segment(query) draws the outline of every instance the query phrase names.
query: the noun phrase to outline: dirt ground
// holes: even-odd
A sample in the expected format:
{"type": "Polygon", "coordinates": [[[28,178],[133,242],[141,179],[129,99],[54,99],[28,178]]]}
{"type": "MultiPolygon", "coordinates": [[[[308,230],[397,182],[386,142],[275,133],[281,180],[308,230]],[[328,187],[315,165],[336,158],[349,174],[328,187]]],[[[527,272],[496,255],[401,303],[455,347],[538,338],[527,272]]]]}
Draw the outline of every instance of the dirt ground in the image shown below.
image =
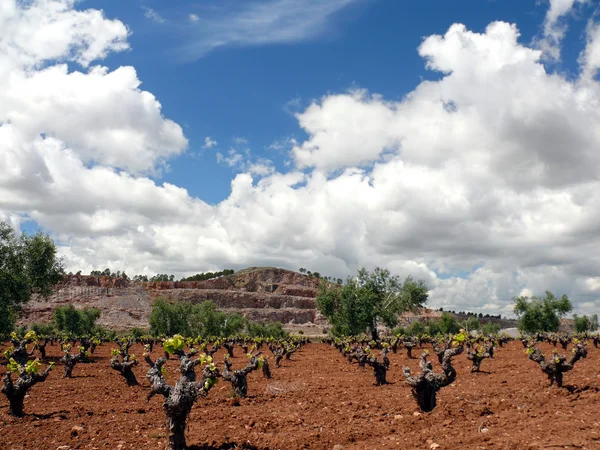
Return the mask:
{"type": "MultiPolygon", "coordinates": [[[[403,381],[401,367],[407,365],[416,371],[418,359],[408,359],[405,351],[390,355],[389,385],[375,387],[371,369],[348,363],[335,349],[323,344],[308,344],[277,370],[271,358],[273,378],[267,381],[258,370],[249,376],[249,398],[241,400],[239,406],[231,405],[231,385],[222,381],[211,391],[208,398],[197,403],[188,421],[187,442],[194,449],[227,449],[231,448],[274,449],[551,449],[567,448],[600,449],[599,366],[600,350],[590,345],[588,358],[579,362],[565,377],[565,388],[548,388],[548,380],[535,363],[528,360],[520,342],[513,342],[497,350],[495,359],[483,361],[481,373],[470,373],[470,363],[463,354],[455,357],[458,379],[439,393],[437,409],[430,413],[419,413],[409,387],[403,381]]],[[[149,385],[144,376],[148,366],[142,361],[135,371],[141,386],[128,388],[120,376],[108,366],[113,343],[98,348],[91,364],[80,364],[75,367],[73,379],[62,379],[63,368],[58,364],[45,383],[36,385],[25,400],[26,417],[18,420],[8,415],[8,401],[0,395],[0,450],[30,449],[49,450],[90,449],[163,449],[165,444],[164,416],[159,396],[146,403],[149,385]]],[[[167,364],[169,383],[176,381],[177,367],[174,359],[167,364]]],[[[237,347],[233,367],[241,367],[248,360],[237,347]]],[[[49,347],[49,357],[59,357],[58,346],[49,347]]],[[[133,353],[141,357],[142,346],[133,346],[133,353]]],[[[543,351],[550,352],[550,345],[541,345],[543,351]]],[[[216,360],[223,361],[220,350],[216,360]]]]}

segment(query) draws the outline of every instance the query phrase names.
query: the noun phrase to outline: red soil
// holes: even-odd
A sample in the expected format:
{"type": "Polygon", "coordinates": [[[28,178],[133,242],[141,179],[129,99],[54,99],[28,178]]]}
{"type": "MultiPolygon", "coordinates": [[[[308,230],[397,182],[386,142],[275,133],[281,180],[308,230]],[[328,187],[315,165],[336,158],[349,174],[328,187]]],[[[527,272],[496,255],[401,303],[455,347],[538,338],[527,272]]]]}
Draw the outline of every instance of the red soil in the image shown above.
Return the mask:
{"type": "MultiPolygon", "coordinates": [[[[416,371],[418,359],[407,359],[405,351],[390,355],[389,385],[376,387],[371,369],[349,364],[334,348],[320,344],[311,344],[296,353],[277,370],[271,358],[273,379],[266,381],[258,370],[249,376],[249,398],[240,400],[240,406],[232,406],[230,385],[222,381],[211,391],[208,398],[197,403],[188,421],[187,442],[196,449],[252,448],[259,449],[451,449],[495,449],[600,448],[599,369],[600,350],[590,347],[588,358],[579,362],[565,377],[565,388],[548,388],[548,380],[535,363],[528,360],[519,341],[497,349],[496,358],[482,362],[482,373],[470,373],[470,363],[463,354],[455,357],[458,379],[438,393],[438,407],[431,413],[420,413],[402,376],[401,367],[406,364],[416,371]]],[[[25,400],[26,417],[18,419],[8,415],[8,401],[0,395],[0,449],[61,449],[163,449],[165,444],[164,416],[159,396],[146,403],[149,386],[145,376],[147,365],[142,361],[135,371],[141,386],[129,388],[118,374],[109,368],[110,349],[116,345],[106,344],[96,350],[92,364],[79,364],[74,368],[74,379],[63,379],[60,363],[44,383],[36,385],[25,400]]],[[[175,382],[178,371],[174,360],[167,363],[169,383],[175,382]]],[[[234,367],[245,365],[247,359],[237,347],[234,367]]],[[[49,357],[59,357],[58,346],[49,347],[49,357]]],[[[142,356],[141,346],[133,346],[133,353],[142,356]]],[[[544,351],[551,352],[549,345],[541,345],[544,351]]],[[[221,361],[223,353],[219,350],[216,360],[221,361]]]]}

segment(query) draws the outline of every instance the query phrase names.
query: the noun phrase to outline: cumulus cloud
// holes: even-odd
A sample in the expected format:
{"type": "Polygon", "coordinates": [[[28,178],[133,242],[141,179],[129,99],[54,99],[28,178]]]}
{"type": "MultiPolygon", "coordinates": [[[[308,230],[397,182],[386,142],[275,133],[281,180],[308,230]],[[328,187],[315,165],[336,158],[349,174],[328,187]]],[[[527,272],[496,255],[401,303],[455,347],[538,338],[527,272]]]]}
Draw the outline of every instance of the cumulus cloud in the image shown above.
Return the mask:
{"type": "Polygon", "coordinates": [[[402,276],[422,277],[431,287],[431,304],[449,309],[508,314],[514,295],[551,291],[570,294],[580,312],[591,312],[599,306],[600,240],[600,85],[588,72],[598,69],[596,28],[590,25],[587,43],[581,57],[582,76],[576,80],[545,71],[541,50],[521,45],[517,26],[495,21],[481,34],[455,23],[442,35],[427,36],[417,50],[428,68],[441,74],[438,80],[421,82],[400,101],[391,101],[364,89],[327,95],[297,114],[298,123],[308,136],[303,142],[287,141],[294,166],[282,173],[269,162],[237,148],[220,156],[222,162],[236,168],[229,197],[211,206],[174,184],[160,183],[148,177],[161,163],[185,150],[187,142],[179,126],[161,115],[160,105],[153,95],[141,90],[133,67],[110,70],[95,65],[85,72],[67,68],[65,60],[87,66],[111,52],[127,49],[127,27],[95,10],[75,11],[73,1],[39,1],[24,10],[21,2],[3,2],[0,15],[0,218],[14,223],[31,218],[59,239],[69,270],[111,267],[132,273],[151,272],[186,274],[229,267],[272,265],[290,268],[308,267],[323,274],[344,277],[360,267],[383,266],[402,276]],[[34,37],[50,16],[60,33],[44,41],[34,37]]]}

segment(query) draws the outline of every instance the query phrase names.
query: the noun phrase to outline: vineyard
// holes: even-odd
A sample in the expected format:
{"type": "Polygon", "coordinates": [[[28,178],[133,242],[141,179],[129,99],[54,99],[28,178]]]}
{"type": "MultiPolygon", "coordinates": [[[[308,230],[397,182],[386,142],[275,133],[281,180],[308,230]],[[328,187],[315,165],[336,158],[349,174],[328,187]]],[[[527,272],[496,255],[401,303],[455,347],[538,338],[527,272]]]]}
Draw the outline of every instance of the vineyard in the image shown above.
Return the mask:
{"type": "Polygon", "coordinates": [[[473,339],[461,333],[440,339],[392,337],[377,342],[353,338],[313,340],[298,337],[285,340],[234,338],[211,341],[130,337],[107,342],[96,339],[43,339],[31,334],[5,342],[2,351],[2,394],[0,398],[0,448],[5,449],[207,449],[373,449],[598,448],[600,444],[600,412],[598,407],[600,371],[598,341],[590,336],[536,335],[513,340],[507,337],[473,339]]]}

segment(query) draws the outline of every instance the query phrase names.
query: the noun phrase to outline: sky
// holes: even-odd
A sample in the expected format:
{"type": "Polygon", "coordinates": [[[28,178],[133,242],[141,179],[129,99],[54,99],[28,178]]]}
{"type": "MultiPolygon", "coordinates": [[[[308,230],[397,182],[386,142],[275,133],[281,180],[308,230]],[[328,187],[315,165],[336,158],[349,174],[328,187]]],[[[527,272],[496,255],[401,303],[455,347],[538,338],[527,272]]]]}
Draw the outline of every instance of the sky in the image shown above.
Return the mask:
{"type": "Polygon", "coordinates": [[[212,0],[169,2],[161,0],[0,0],[0,218],[26,233],[40,230],[54,237],[68,271],[124,270],[129,274],[174,273],[177,277],[227,268],[274,266],[297,270],[301,267],[337,278],[354,274],[359,267],[384,267],[400,277],[411,275],[429,284],[431,306],[510,316],[515,295],[568,294],[578,313],[597,313],[600,297],[600,5],[594,0],[212,0]]]}

